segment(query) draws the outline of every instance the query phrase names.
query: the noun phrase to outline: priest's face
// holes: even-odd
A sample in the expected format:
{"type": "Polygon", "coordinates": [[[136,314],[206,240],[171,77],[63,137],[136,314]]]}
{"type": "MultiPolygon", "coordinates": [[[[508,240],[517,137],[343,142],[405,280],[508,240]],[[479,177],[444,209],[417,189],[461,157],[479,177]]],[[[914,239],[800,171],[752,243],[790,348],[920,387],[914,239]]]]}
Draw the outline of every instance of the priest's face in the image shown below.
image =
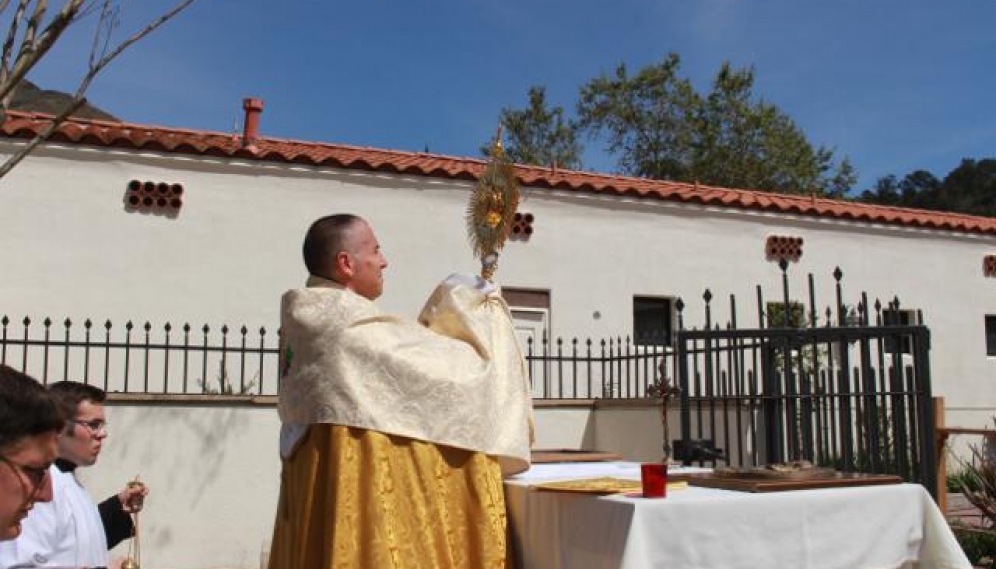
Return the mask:
{"type": "Polygon", "coordinates": [[[107,436],[106,421],[104,407],[101,403],[97,403],[87,400],[83,400],[77,405],[76,416],[67,422],[66,430],[59,436],[58,445],[58,453],[60,458],[67,460],[79,466],[90,466],[95,463],[102,448],[103,441],[107,436]]]}
{"type": "Polygon", "coordinates": [[[34,503],[39,501],[46,502],[52,500],[52,483],[48,469],[56,456],[56,431],[24,437],[24,438],[5,447],[0,454],[0,541],[13,539],[19,536],[21,531],[20,523],[28,514],[34,503]]]}
{"type": "Polygon", "coordinates": [[[347,276],[345,284],[347,288],[368,299],[375,300],[383,293],[383,271],[388,265],[386,258],[380,248],[379,243],[371,227],[364,221],[360,220],[356,222],[350,230],[347,255],[347,276]]]}

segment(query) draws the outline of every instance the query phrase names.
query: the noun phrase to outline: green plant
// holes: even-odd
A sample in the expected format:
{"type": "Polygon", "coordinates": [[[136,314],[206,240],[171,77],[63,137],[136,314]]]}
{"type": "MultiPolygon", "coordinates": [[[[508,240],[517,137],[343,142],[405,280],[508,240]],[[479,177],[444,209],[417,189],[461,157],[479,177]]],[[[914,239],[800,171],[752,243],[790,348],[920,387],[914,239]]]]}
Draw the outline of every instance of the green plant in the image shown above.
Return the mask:
{"type": "Polygon", "coordinates": [[[219,362],[219,371],[216,379],[217,387],[202,378],[197,380],[198,385],[201,387],[202,393],[216,395],[246,395],[251,394],[252,390],[256,388],[258,384],[258,374],[251,380],[240,387],[237,392],[233,383],[230,379],[227,370],[221,362],[219,362]]]}
{"type": "Polygon", "coordinates": [[[949,492],[962,492],[964,487],[968,487],[974,490],[980,490],[976,478],[970,473],[968,468],[961,466],[957,470],[948,473],[946,479],[946,487],[949,492]]]}
{"type": "Polygon", "coordinates": [[[786,319],[785,303],[781,302],[770,302],[766,303],[766,310],[768,321],[768,327],[773,328],[780,328],[784,327],[795,328],[802,328],[807,327],[808,323],[806,318],[804,306],[800,302],[794,301],[789,302],[788,318],[786,319]]]}
{"type": "MultiPolygon", "coordinates": [[[[815,376],[821,368],[825,370],[828,362],[828,351],[827,346],[813,343],[797,344],[790,342],[783,347],[773,342],[770,360],[778,374],[786,373],[786,354],[788,358],[788,369],[794,376],[799,374],[815,376]]],[[[796,301],[790,301],[787,313],[785,304],[781,302],[767,302],[766,307],[767,327],[772,328],[808,328],[815,322],[815,315],[811,313],[807,316],[804,305],[796,301]]]]}
{"type": "Polygon", "coordinates": [[[971,456],[968,460],[958,459],[961,467],[946,479],[949,490],[962,492],[964,496],[983,516],[981,526],[973,526],[957,521],[952,523],[952,529],[970,562],[977,567],[992,568],[996,567],[996,464],[978,445],[970,445],[971,456]]]}
{"type": "Polygon", "coordinates": [[[984,529],[972,527],[959,522],[953,522],[950,527],[968,559],[975,567],[988,568],[996,568],[996,532],[990,529],[984,529]]]}
{"type": "Polygon", "coordinates": [[[892,415],[887,408],[878,407],[870,421],[863,413],[859,420],[860,429],[857,433],[862,433],[863,443],[861,447],[854,449],[849,460],[845,460],[843,456],[839,454],[830,455],[818,461],[819,466],[828,466],[838,470],[872,473],[870,472],[886,473],[895,472],[900,457],[898,453],[903,453],[906,464],[915,465],[914,455],[911,448],[900,449],[893,431],[892,415]],[[877,432],[873,446],[872,433],[872,426],[877,432]]]}
{"type": "Polygon", "coordinates": [[[996,527],[996,461],[990,460],[977,445],[970,445],[971,455],[971,460],[961,460],[961,481],[960,490],[968,501],[979,510],[984,517],[990,528],[996,527]]]}

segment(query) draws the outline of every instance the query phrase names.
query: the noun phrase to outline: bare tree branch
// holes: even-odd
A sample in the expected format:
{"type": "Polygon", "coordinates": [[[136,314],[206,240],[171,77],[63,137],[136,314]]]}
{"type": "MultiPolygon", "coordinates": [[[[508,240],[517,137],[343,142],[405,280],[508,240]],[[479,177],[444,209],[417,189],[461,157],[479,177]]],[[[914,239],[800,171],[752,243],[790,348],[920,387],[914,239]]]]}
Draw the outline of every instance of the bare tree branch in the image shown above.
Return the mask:
{"type": "Polygon", "coordinates": [[[117,13],[113,6],[114,0],[102,0],[100,4],[100,15],[93,35],[91,48],[88,60],[88,69],[93,69],[99,53],[102,55],[107,53],[108,47],[117,18],[117,13]]]}
{"type": "Polygon", "coordinates": [[[72,21],[85,0],[68,0],[60,11],[49,24],[41,35],[30,49],[19,53],[9,76],[0,86],[0,101],[5,101],[8,95],[24,78],[27,73],[48,51],[72,21]]]}
{"type": "Polygon", "coordinates": [[[53,119],[45,129],[31,140],[3,163],[0,167],[0,178],[2,178],[8,173],[42,142],[46,140],[64,121],[86,103],[85,97],[81,97],[72,101],[70,105],[65,108],[62,113],[53,119]]]}
{"type": "Polygon", "coordinates": [[[114,50],[107,54],[98,61],[96,65],[92,66],[88,74],[90,80],[106,66],[130,46],[143,38],[164,24],[197,0],[182,0],[171,9],[141,30],[137,32],[117,46],[114,50]]]}
{"type": "MultiPolygon", "coordinates": [[[[116,21],[112,0],[102,0],[100,17],[96,27],[87,72],[79,84],[75,94],[62,112],[51,120],[46,127],[0,166],[0,179],[8,173],[42,142],[54,133],[57,128],[85,104],[85,95],[91,83],[102,70],[128,48],[160,27],[197,0],[182,0],[158,18],[107,52],[107,46],[116,21]],[[95,61],[97,52],[104,54],[95,61]]],[[[8,81],[0,83],[0,102],[4,101],[24,77],[25,73],[42,57],[72,21],[85,0],[68,0],[61,11],[52,21],[38,40],[34,49],[30,54],[20,53],[8,81]]],[[[0,122],[6,119],[6,104],[0,103],[0,122]]],[[[31,0],[20,0],[25,3],[31,0]]],[[[47,0],[39,0],[42,4],[47,0]]]]}
{"type": "Polygon", "coordinates": [[[18,29],[23,18],[30,0],[20,0],[18,7],[12,20],[6,37],[3,46],[2,59],[0,59],[0,84],[5,83],[9,74],[10,68],[10,59],[17,36],[18,29]]]}
{"type": "Polygon", "coordinates": [[[86,0],[83,6],[81,6],[80,10],[75,17],[77,19],[81,19],[86,17],[93,13],[96,8],[96,5],[93,0],[86,0]]]}
{"type": "Polygon", "coordinates": [[[48,0],[36,0],[34,11],[28,21],[25,29],[20,48],[18,52],[18,60],[23,54],[32,52],[35,48],[35,40],[37,35],[38,29],[42,24],[48,5],[48,0]]]}

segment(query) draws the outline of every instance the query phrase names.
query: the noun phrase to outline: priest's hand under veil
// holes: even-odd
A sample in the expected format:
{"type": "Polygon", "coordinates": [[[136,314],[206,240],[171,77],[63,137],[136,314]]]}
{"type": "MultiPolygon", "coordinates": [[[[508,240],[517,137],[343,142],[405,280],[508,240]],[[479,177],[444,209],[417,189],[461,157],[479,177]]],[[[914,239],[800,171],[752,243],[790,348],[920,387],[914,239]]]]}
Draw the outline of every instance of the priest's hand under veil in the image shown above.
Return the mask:
{"type": "Polygon", "coordinates": [[[490,296],[498,293],[499,289],[494,283],[477,275],[470,275],[455,273],[447,277],[443,283],[449,286],[457,286],[461,285],[476,289],[486,296],[490,296]]]}

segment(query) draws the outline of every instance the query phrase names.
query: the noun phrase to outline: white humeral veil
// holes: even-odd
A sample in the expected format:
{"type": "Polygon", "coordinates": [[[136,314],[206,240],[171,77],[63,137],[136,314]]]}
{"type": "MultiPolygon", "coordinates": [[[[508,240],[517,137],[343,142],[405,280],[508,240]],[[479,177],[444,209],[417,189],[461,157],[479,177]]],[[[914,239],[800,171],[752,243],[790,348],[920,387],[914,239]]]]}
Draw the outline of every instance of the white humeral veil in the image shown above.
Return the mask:
{"type": "Polygon", "coordinates": [[[279,412],[285,426],[327,423],[362,428],[485,453],[498,459],[505,476],[528,469],[532,402],[524,365],[507,305],[500,297],[475,287],[472,278],[456,276],[441,283],[430,296],[417,322],[381,313],[374,303],[329,280],[310,276],[306,287],[283,294],[281,312],[282,337],[279,412]]]}

